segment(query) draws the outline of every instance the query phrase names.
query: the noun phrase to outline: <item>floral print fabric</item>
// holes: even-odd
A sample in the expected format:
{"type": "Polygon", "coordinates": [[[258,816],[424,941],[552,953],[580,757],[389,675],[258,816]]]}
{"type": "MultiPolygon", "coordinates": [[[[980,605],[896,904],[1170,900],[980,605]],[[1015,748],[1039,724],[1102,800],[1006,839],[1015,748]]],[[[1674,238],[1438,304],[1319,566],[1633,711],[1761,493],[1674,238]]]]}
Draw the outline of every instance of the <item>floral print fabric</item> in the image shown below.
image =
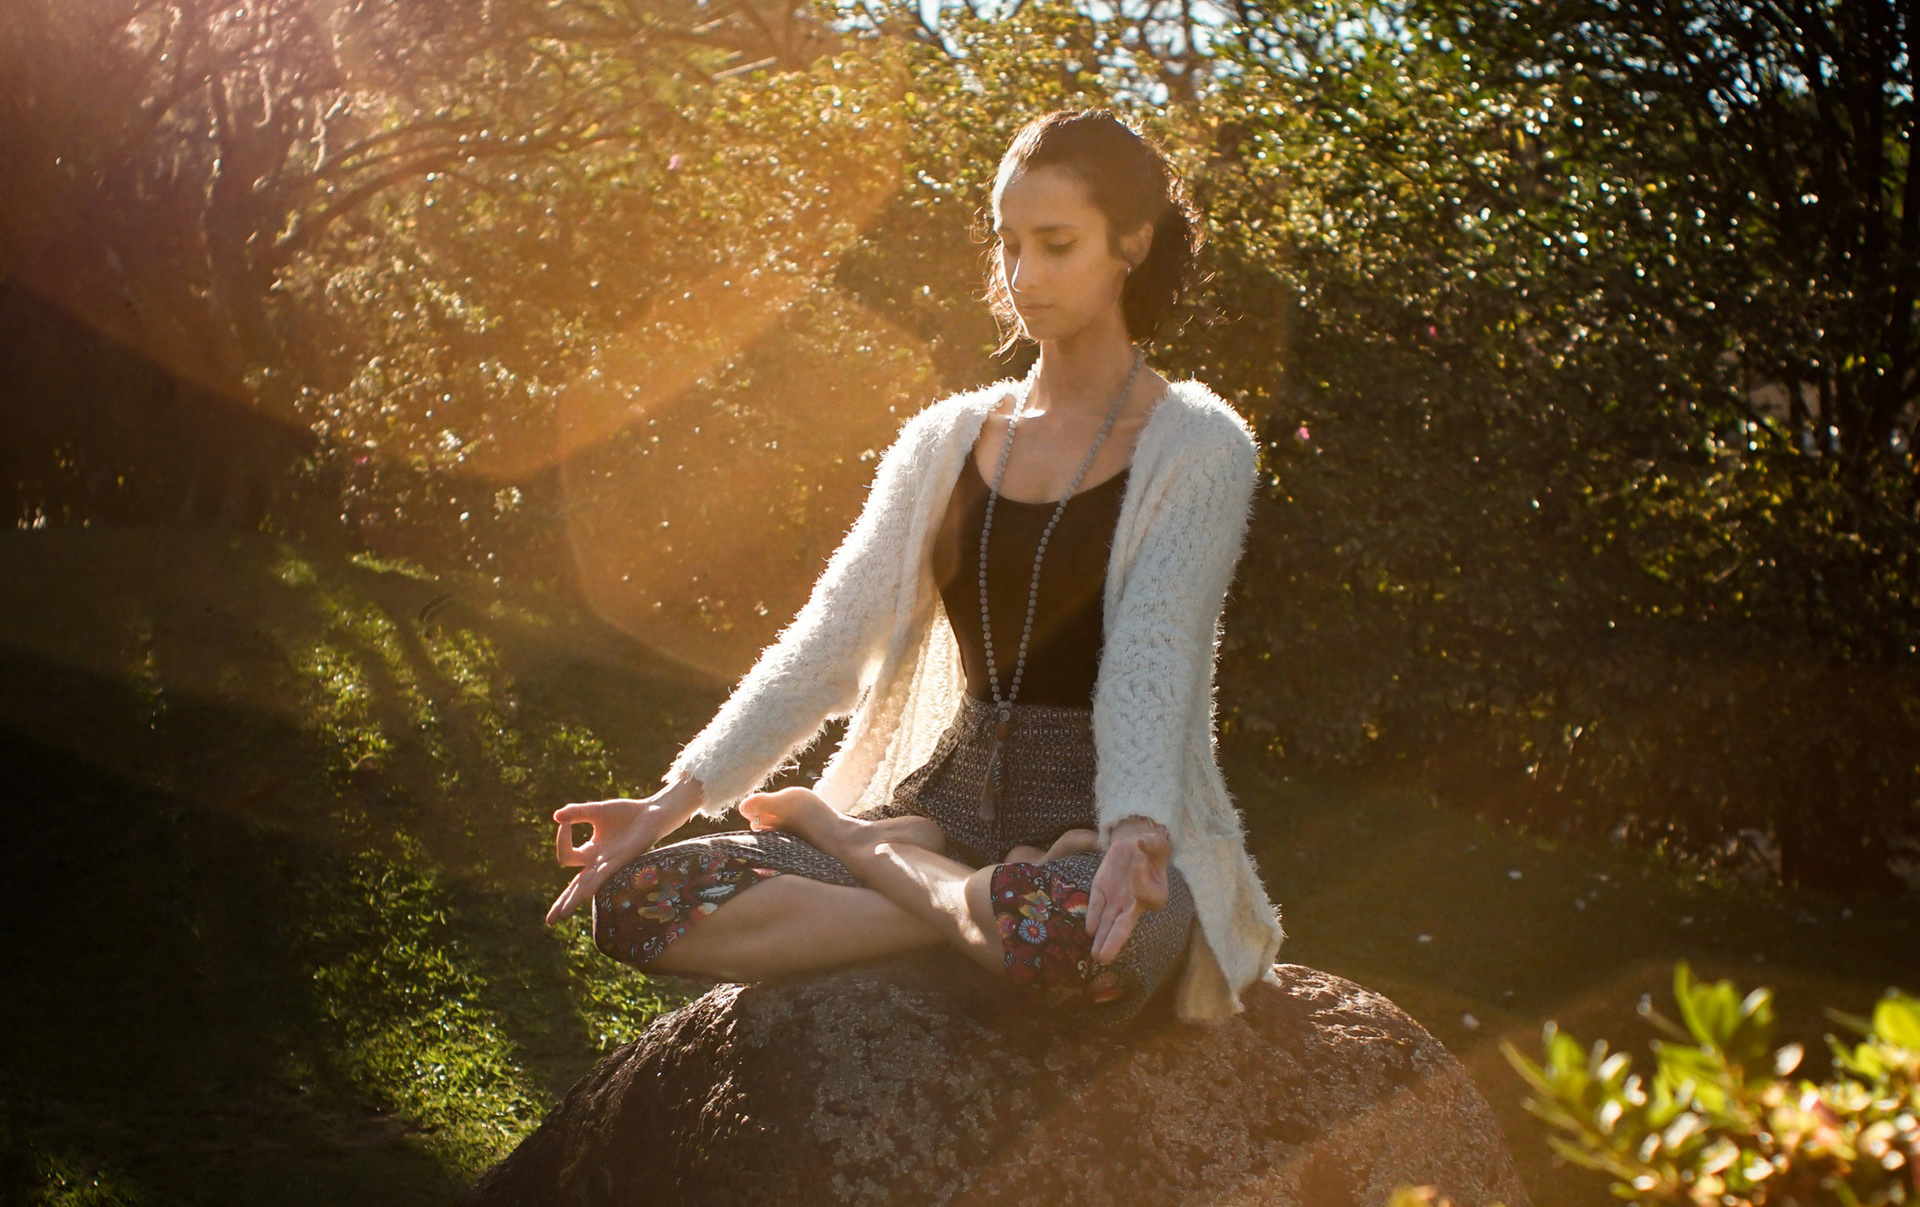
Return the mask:
{"type": "Polygon", "coordinates": [[[716,911],[731,896],[763,879],[780,874],[776,869],[758,866],[746,856],[689,843],[687,849],[635,862],[619,873],[595,895],[593,928],[596,944],[602,952],[633,967],[643,967],[699,921],[716,911]]]}
{"type": "MultiPolygon", "coordinates": [[[[1193,911],[1191,895],[1178,869],[1170,869],[1168,906],[1142,915],[1128,941],[1111,965],[1094,964],[1085,923],[1089,893],[1101,856],[1084,852],[1041,863],[1000,864],[990,878],[990,900],[1003,949],[1007,983],[1017,992],[1035,994],[1046,1008],[1117,1030],[1135,1020],[1170,983],[1181,962],[1193,911]]],[[[784,832],[739,832],[688,840],[654,850],[615,874],[592,899],[595,944],[605,954],[640,970],[737,893],[764,879],[788,873],[842,886],[858,883],[838,860],[784,832]]]]}
{"type": "Polygon", "coordinates": [[[1096,963],[1091,958],[1091,938],[1085,927],[1089,893],[1046,864],[1015,863],[998,865],[991,878],[991,901],[1003,947],[1008,984],[1040,991],[1050,1008],[1113,1002],[1127,992],[1116,969],[1096,963]]]}

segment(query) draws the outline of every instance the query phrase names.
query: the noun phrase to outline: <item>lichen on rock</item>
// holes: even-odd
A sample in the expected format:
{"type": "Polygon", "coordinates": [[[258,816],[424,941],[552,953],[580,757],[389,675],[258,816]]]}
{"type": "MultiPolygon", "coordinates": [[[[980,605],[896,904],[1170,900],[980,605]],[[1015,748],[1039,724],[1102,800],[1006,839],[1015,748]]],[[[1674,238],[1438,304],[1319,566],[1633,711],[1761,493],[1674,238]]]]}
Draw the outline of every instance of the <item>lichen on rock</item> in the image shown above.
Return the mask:
{"type": "Polygon", "coordinates": [[[641,1038],[606,1057],[565,1095],[536,1132],[468,1192],[470,1207],[581,1207],[649,1202],[753,1205],[1046,1204],[1307,1207],[1384,1204],[1398,1185],[1428,1184],[1458,1204],[1528,1203],[1493,1115],[1462,1066],[1427,1032],[1384,997],[1341,978],[1298,965],[1276,966],[1277,983],[1252,986],[1242,1015],[1199,1027],[1168,1021],[1120,1038],[1067,1031],[948,951],[932,951],[801,980],[719,988],[655,1023],[641,1038]]]}

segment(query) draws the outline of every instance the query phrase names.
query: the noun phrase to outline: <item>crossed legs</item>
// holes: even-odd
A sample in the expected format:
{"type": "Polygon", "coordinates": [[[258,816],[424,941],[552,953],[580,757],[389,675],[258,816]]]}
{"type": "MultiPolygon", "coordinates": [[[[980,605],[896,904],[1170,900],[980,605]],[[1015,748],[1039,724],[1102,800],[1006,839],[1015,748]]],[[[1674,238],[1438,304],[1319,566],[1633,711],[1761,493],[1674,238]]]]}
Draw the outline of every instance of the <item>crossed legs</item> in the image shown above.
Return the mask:
{"type": "MultiPolygon", "coordinates": [[[[944,935],[872,888],[830,884],[797,875],[777,875],[758,882],[737,893],[649,961],[648,970],[745,983],[773,977],[825,971],[852,963],[944,942],[944,935]]],[[[944,834],[927,818],[903,818],[874,824],[888,840],[924,843],[936,850],[944,848],[944,834]]]]}
{"type": "MultiPolygon", "coordinates": [[[[840,860],[857,879],[930,928],[934,933],[992,972],[1004,973],[1004,951],[989,897],[994,864],[975,869],[942,853],[944,841],[922,842],[931,834],[896,828],[900,822],[926,827],[938,836],[938,827],[925,818],[906,818],[871,823],[836,812],[809,789],[795,788],[748,798],[740,808],[755,829],[780,829],[792,832],[840,860]]],[[[1050,853],[1026,846],[1009,853],[1009,861],[1038,861],[1048,857],[1097,849],[1097,837],[1091,830],[1075,830],[1062,837],[1050,853]]]]}
{"type": "MultiPolygon", "coordinates": [[[[755,830],[784,829],[839,859],[862,885],[847,888],[789,875],[771,877],[741,891],[667,947],[649,965],[656,970],[738,982],[817,971],[924,946],[949,943],[992,972],[1004,973],[1004,952],[988,895],[994,864],[977,870],[944,854],[945,836],[932,820],[913,816],[869,822],[839,814],[808,789],[798,787],[748,797],[739,806],[755,830]]],[[[1019,846],[1007,855],[1008,862],[1036,862],[1098,847],[1092,830],[1068,831],[1050,850],[1019,846]]]]}

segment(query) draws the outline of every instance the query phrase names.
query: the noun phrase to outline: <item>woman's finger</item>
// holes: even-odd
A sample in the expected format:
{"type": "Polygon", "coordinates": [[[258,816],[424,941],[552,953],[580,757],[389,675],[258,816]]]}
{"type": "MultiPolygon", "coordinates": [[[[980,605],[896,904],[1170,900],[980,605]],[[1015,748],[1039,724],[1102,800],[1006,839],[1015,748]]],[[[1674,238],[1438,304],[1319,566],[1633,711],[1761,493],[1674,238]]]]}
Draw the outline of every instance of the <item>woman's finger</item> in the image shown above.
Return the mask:
{"type": "Polygon", "coordinates": [[[1104,963],[1106,958],[1096,953],[1105,951],[1112,931],[1127,914],[1133,904],[1130,894],[1123,892],[1107,892],[1104,897],[1102,910],[1096,919],[1089,909],[1089,923],[1095,938],[1093,947],[1096,959],[1104,963]]]}
{"type": "Polygon", "coordinates": [[[550,925],[574,913],[582,903],[589,899],[609,873],[610,866],[603,861],[584,868],[569,883],[549,909],[546,921],[550,925]]]}
{"type": "Polygon", "coordinates": [[[577,822],[596,823],[604,812],[604,802],[579,802],[566,804],[555,810],[552,816],[555,821],[560,823],[577,822]]]}
{"type": "Polygon", "coordinates": [[[1136,923],[1140,911],[1134,906],[1125,910],[1117,912],[1102,929],[1101,933],[1093,948],[1092,957],[1097,963],[1110,963],[1118,956],[1136,923]]]}
{"type": "Polygon", "coordinates": [[[1122,857],[1116,847],[1108,850],[1096,872],[1089,894],[1088,922],[1090,931],[1110,918],[1113,912],[1126,906],[1130,900],[1130,877],[1119,873],[1119,862],[1122,857]]]}
{"type": "Polygon", "coordinates": [[[1109,895],[1097,875],[1090,892],[1085,924],[1090,934],[1096,934],[1107,912],[1109,895]]]}
{"type": "Polygon", "coordinates": [[[1097,964],[1110,963],[1109,951],[1111,946],[1110,941],[1115,919],[1110,917],[1103,922],[1090,949],[1090,957],[1097,964]]]}
{"type": "Polygon", "coordinates": [[[561,892],[549,907],[545,917],[546,924],[550,926],[570,915],[574,909],[574,886],[578,880],[577,875],[561,892]]]}
{"type": "Polygon", "coordinates": [[[563,820],[556,823],[555,850],[556,862],[562,866],[570,866],[575,849],[572,842],[571,823],[563,820]]]}

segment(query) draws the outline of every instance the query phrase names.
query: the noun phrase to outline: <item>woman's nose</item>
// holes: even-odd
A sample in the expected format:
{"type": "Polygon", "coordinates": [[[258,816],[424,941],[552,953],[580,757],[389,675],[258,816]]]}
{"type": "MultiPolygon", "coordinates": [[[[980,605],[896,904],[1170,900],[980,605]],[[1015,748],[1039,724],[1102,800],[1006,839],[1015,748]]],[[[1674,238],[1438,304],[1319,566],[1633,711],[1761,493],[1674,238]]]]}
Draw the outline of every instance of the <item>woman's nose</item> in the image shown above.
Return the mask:
{"type": "Polygon", "coordinates": [[[1009,277],[1010,285],[1014,292],[1023,294],[1037,282],[1037,272],[1026,257],[1015,257],[1009,277]]]}

